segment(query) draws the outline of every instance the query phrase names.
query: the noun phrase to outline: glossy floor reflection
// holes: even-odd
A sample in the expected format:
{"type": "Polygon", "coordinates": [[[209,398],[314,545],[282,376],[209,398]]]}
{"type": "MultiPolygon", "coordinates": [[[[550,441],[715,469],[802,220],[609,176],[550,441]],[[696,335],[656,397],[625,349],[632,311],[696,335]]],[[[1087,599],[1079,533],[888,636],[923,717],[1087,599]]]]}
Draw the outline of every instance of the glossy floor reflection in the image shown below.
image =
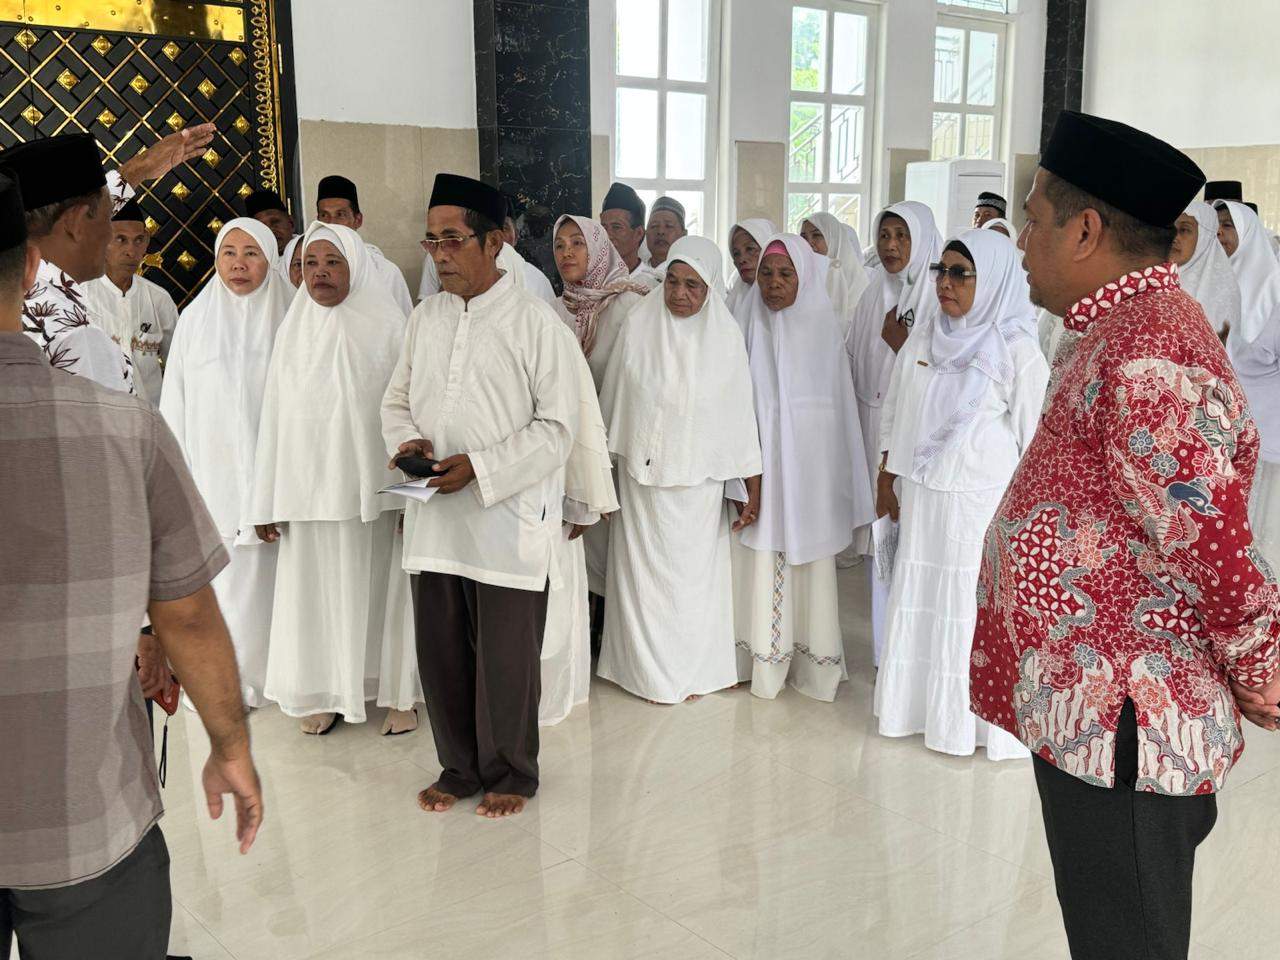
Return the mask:
{"type": "MultiPolygon", "coordinates": [[[[814,703],[788,690],[772,703],[735,690],[674,708],[648,705],[601,681],[590,704],[542,735],[543,791],[523,816],[496,823],[476,818],[468,804],[445,816],[420,813],[414,795],[438,773],[429,730],[393,739],[378,738],[378,721],[309,739],[276,710],[253,716],[255,751],[266,788],[267,822],[251,855],[238,857],[228,824],[213,824],[195,802],[207,741],[192,714],[172,721],[165,832],[172,853],[175,914],[172,951],[204,960],[477,957],[699,960],[703,958],[990,960],[1067,958],[1029,762],[1002,765],[931,754],[919,739],[887,740],[876,736],[870,714],[872,672],[864,569],[841,572],[842,606],[851,677],[835,704],[814,703]]],[[[1267,929],[1276,904],[1273,884],[1242,882],[1241,876],[1271,876],[1280,857],[1280,741],[1253,729],[1246,757],[1221,801],[1219,825],[1202,851],[1197,886],[1195,960],[1240,956],[1231,944],[1240,931],[1267,929]]]]}

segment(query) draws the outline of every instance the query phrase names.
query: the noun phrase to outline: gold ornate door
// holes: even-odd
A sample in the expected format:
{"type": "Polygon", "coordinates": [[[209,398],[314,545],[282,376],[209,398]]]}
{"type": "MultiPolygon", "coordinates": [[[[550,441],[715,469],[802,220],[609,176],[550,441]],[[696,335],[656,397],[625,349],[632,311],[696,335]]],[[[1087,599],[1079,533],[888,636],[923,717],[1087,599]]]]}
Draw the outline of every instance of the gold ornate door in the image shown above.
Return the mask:
{"type": "Polygon", "coordinates": [[[197,3],[163,0],[0,0],[0,147],[66,132],[87,131],[97,138],[111,167],[160,137],[189,124],[211,120],[218,132],[206,154],[147,187],[138,198],[153,237],[145,275],[167,288],[182,307],[212,273],[212,242],[224,221],[240,214],[243,197],[258,187],[274,188],[287,198],[275,0],[246,0],[236,3],[197,3]]]}

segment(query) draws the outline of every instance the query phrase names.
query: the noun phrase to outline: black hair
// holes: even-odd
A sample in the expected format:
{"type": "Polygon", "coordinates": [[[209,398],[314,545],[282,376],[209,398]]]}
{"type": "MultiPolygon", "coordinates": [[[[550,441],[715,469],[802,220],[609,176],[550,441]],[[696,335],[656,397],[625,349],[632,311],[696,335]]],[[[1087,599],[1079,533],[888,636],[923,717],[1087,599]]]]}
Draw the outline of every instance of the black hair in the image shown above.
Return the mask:
{"type": "Polygon", "coordinates": [[[877,226],[883,226],[886,221],[892,218],[901,222],[906,226],[906,220],[900,215],[891,211],[887,211],[882,214],[877,226]]]}
{"type": "Polygon", "coordinates": [[[37,239],[50,235],[59,219],[68,211],[79,205],[87,205],[91,216],[96,216],[102,197],[101,189],[87,194],[58,201],[25,212],[26,225],[29,237],[37,239]]]}
{"type": "Polygon", "coordinates": [[[1083,190],[1060,177],[1049,173],[1045,179],[1045,194],[1053,208],[1055,225],[1061,227],[1071,218],[1088,209],[1096,210],[1106,230],[1111,232],[1118,250],[1133,257],[1162,259],[1168,256],[1177,232],[1175,226],[1157,226],[1146,223],[1083,190]]]}
{"type": "Polygon", "coordinates": [[[480,212],[467,208],[464,213],[464,223],[477,237],[482,246],[490,232],[503,232],[503,227],[499,225],[480,212]]]}
{"type": "Polygon", "coordinates": [[[25,241],[0,252],[0,301],[14,301],[21,300],[25,293],[23,283],[27,249],[27,242],[25,241]]]}
{"type": "Polygon", "coordinates": [[[971,263],[975,263],[974,257],[964,243],[957,239],[948,242],[941,253],[951,251],[959,254],[971,263]]]}

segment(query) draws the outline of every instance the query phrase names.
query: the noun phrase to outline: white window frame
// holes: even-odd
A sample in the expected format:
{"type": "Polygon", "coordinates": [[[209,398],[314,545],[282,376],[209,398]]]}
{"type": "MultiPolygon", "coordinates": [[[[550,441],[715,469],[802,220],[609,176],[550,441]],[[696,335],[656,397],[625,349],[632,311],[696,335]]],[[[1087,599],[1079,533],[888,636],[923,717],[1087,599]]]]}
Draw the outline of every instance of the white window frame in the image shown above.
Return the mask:
{"type": "Polygon", "coordinates": [[[790,199],[793,194],[821,194],[819,211],[830,210],[830,195],[859,195],[859,222],[856,226],[860,237],[866,237],[872,211],[871,207],[875,181],[877,150],[876,96],[879,67],[880,5],[857,0],[793,0],[789,4],[788,29],[786,39],[788,100],[787,104],[786,179],[784,202],[784,230],[798,229],[799,225],[790,223],[790,199]],[[822,92],[791,90],[791,65],[793,11],[798,8],[824,10],[826,14],[825,75],[822,92]],[[836,13],[856,14],[867,18],[866,81],[865,93],[861,95],[832,94],[834,18],[836,13]],[[815,182],[791,181],[791,107],[798,103],[823,105],[823,146],[821,162],[824,179],[815,182]],[[830,181],[832,108],[846,105],[861,106],[863,115],[862,177],[859,183],[843,183],[830,181]]]}
{"type": "Polygon", "coordinates": [[[658,78],[642,77],[619,74],[617,61],[614,53],[613,74],[614,78],[613,101],[614,122],[610,137],[610,180],[622,180],[638,191],[653,191],[658,197],[674,191],[702,192],[704,196],[702,234],[711,237],[718,236],[716,187],[717,179],[719,112],[721,0],[708,0],[707,49],[706,82],[682,81],[667,78],[668,29],[668,0],[659,0],[659,25],[658,78]],[[657,160],[657,178],[641,178],[617,174],[617,91],[626,88],[656,91],[658,103],[657,160]],[[704,178],[700,180],[673,179],[666,177],[667,95],[670,91],[702,94],[706,96],[704,178]]]}
{"type": "Polygon", "coordinates": [[[942,4],[939,8],[937,27],[963,30],[965,34],[960,70],[961,88],[961,101],[953,103],[933,101],[929,121],[929,137],[931,156],[933,116],[938,113],[956,113],[960,114],[959,150],[955,158],[966,158],[965,141],[969,115],[983,115],[992,117],[992,146],[990,156],[984,159],[1004,161],[1004,150],[1006,102],[1006,82],[1010,50],[1010,24],[1014,18],[993,13],[984,16],[980,11],[942,4]],[[970,36],[974,32],[997,34],[996,74],[994,81],[994,104],[990,106],[972,105],[968,103],[970,36]]]}

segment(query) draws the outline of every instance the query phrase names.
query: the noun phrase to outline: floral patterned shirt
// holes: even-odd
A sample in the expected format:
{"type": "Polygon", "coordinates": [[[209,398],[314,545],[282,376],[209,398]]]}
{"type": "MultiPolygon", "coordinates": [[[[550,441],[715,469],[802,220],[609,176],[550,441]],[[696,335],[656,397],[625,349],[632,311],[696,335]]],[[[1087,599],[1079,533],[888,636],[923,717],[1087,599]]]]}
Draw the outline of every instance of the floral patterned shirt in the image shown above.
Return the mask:
{"type": "Polygon", "coordinates": [[[1258,456],[1258,433],[1224,351],[1196,302],[1179,287],[1176,266],[1166,263],[1128,274],[1075,304],[1063,320],[1070,336],[1058,350],[1041,424],[987,532],[978,591],[979,612],[971,658],[971,704],[975,714],[1019,737],[1034,753],[1068,773],[1098,786],[1113,786],[1115,730],[1126,697],[1135,703],[1139,729],[1139,790],[1179,796],[1219,790],[1245,743],[1227,678],[1258,687],[1277,672],[1280,595],[1270,568],[1253,546],[1246,505],[1258,456]]]}
{"type": "MultiPolygon", "coordinates": [[[[107,387],[130,393],[134,392],[130,358],[103,327],[103,323],[86,304],[84,292],[78,283],[54,264],[42,259],[33,287],[26,294],[23,310],[23,330],[42,350],[52,366],[72,374],[84,376],[107,387]]],[[[107,173],[107,184],[114,210],[118,210],[135,192],[122,180],[117,171],[107,173]]]]}

